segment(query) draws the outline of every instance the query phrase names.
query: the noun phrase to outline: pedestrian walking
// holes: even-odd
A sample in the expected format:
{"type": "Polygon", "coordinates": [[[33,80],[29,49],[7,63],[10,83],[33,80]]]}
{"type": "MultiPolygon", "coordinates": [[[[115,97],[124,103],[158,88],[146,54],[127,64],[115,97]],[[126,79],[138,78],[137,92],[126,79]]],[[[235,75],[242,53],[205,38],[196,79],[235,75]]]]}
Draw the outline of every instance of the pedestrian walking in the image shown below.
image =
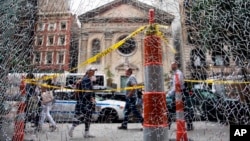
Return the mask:
{"type": "Polygon", "coordinates": [[[39,123],[39,127],[38,130],[41,131],[44,124],[45,119],[48,118],[49,121],[51,125],[50,128],[52,132],[56,130],[57,129],[56,124],[56,123],[52,117],[50,113],[51,107],[52,109],[54,99],[53,92],[51,89],[47,88],[49,86],[45,84],[42,84],[41,87],[41,102],[42,108],[41,115],[39,123]]]}
{"type": "MultiPolygon", "coordinates": [[[[170,91],[168,93],[169,96],[173,98],[173,103],[175,103],[175,90],[176,92],[175,85],[176,82],[175,77],[176,73],[179,77],[179,80],[181,85],[182,97],[184,104],[184,112],[187,125],[187,129],[188,131],[193,130],[193,123],[192,123],[194,115],[193,107],[192,102],[191,96],[190,96],[184,81],[184,76],[182,72],[178,67],[178,63],[177,62],[173,62],[171,65],[171,68],[173,72],[172,85],[170,91]]],[[[169,117],[169,129],[172,121],[171,118],[172,117],[169,117]]]]}
{"type": "Polygon", "coordinates": [[[35,80],[35,75],[32,73],[28,73],[26,76],[26,80],[25,78],[26,84],[25,89],[26,93],[26,97],[25,118],[25,126],[28,121],[35,123],[33,127],[38,128],[39,122],[40,110],[41,103],[39,99],[39,94],[37,84],[35,80]]]}
{"type": "MultiPolygon", "coordinates": [[[[122,123],[118,128],[119,129],[127,130],[127,126],[129,118],[129,115],[132,111],[135,117],[136,116],[139,121],[139,122],[143,123],[143,118],[141,114],[137,108],[136,104],[137,98],[137,90],[135,87],[134,89],[130,89],[126,90],[126,102],[124,110],[124,119],[122,123]]],[[[133,87],[137,86],[137,81],[135,77],[135,76],[132,75],[133,71],[131,68],[127,68],[125,72],[125,73],[127,77],[126,87],[133,87]]]]}
{"type": "Polygon", "coordinates": [[[91,90],[93,90],[92,78],[97,70],[97,69],[93,67],[89,67],[87,70],[85,75],[80,82],[81,83],[76,84],[77,88],[77,90],[81,90],[76,93],[76,99],[77,103],[75,107],[75,117],[76,121],[74,121],[68,133],[70,137],[73,137],[73,132],[75,128],[75,127],[84,122],[85,124],[85,129],[84,138],[91,138],[96,137],[89,133],[90,125],[92,117],[92,114],[94,110],[95,106],[95,93],[91,90]]]}

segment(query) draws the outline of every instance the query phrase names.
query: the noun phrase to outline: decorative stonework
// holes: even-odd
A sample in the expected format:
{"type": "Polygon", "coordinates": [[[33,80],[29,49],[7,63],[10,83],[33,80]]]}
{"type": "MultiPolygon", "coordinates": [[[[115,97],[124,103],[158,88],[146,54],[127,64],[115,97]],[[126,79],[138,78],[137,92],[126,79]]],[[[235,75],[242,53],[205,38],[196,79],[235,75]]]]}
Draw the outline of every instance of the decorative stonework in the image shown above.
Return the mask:
{"type": "Polygon", "coordinates": [[[113,36],[113,32],[112,32],[106,31],[108,32],[104,32],[105,39],[106,38],[112,38],[113,36]]]}
{"type": "Polygon", "coordinates": [[[129,64],[123,63],[124,64],[120,64],[114,68],[119,71],[124,71],[129,67],[133,69],[131,70],[137,70],[138,72],[139,68],[135,65],[130,63],[129,64]]]}
{"type": "MultiPolygon", "coordinates": [[[[98,37],[100,40],[101,49],[107,49],[110,47],[114,47],[114,45],[122,39],[121,37],[129,35],[140,27],[143,26],[148,25],[148,12],[150,8],[154,8],[152,6],[146,5],[136,1],[137,2],[132,4],[127,2],[118,0],[107,4],[99,8],[90,11],[84,14],[79,16],[80,21],[82,26],[82,34],[81,47],[85,48],[82,53],[79,62],[83,62],[91,56],[91,52],[90,51],[92,46],[91,42],[94,38],[98,37]],[[113,15],[117,15],[119,17],[111,16],[107,13],[112,13],[113,15]],[[125,15],[118,13],[126,13],[126,17],[122,17],[125,15]],[[125,10],[123,8],[125,7],[130,7],[125,10]],[[133,13],[134,10],[137,13],[133,13]],[[137,14],[142,13],[143,15],[137,14]]],[[[116,84],[118,88],[124,86],[124,81],[122,81],[125,76],[125,68],[130,67],[134,70],[133,74],[137,77],[138,83],[142,83],[144,80],[144,67],[143,63],[144,51],[144,44],[145,32],[140,32],[131,38],[134,40],[129,42],[124,46],[120,46],[111,52],[110,52],[101,58],[101,63],[95,66],[98,68],[98,73],[102,73],[105,74],[105,69],[108,65],[110,70],[114,75],[111,82],[116,84]],[[130,51],[125,51],[130,48],[130,51]],[[135,46],[131,46],[132,43],[135,46]],[[119,50],[120,47],[124,47],[122,48],[119,50]]],[[[164,11],[156,11],[157,15],[156,16],[155,23],[163,25],[169,26],[174,18],[172,15],[164,11]]],[[[164,72],[169,72],[170,68],[170,61],[172,60],[173,56],[169,48],[167,48],[165,42],[162,42],[163,49],[164,53],[164,65],[163,63],[164,72]]],[[[172,27],[160,29],[166,38],[168,38],[170,43],[172,38],[172,27]]]]}
{"type": "Polygon", "coordinates": [[[84,32],[81,34],[83,40],[83,38],[88,38],[89,34],[90,33],[84,32]]]}
{"type": "Polygon", "coordinates": [[[137,26],[142,26],[146,24],[144,23],[133,23],[135,22],[131,23],[122,23],[124,22],[120,23],[110,23],[106,22],[108,23],[99,22],[95,23],[91,23],[91,26],[94,27],[105,27],[106,26],[118,28],[116,27],[122,27],[137,26]]]}

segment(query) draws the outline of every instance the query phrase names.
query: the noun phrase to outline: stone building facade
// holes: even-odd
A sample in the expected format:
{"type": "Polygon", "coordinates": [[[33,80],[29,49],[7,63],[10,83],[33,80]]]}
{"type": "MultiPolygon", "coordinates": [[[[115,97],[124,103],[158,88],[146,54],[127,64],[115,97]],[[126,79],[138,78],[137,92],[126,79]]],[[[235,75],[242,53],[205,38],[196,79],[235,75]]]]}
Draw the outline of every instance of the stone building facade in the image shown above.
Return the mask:
{"type": "Polygon", "coordinates": [[[237,66],[237,62],[233,61],[233,57],[223,53],[225,52],[229,52],[228,48],[226,45],[217,50],[209,50],[205,48],[202,46],[198,46],[193,44],[194,40],[198,37],[190,33],[194,28],[189,22],[191,5],[195,3],[193,2],[195,1],[181,0],[179,2],[179,8],[182,36],[182,40],[183,50],[182,54],[183,58],[182,65],[183,63],[183,69],[187,77],[187,78],[192,79],[201,79],[200,80],[215,76],[216,75],[230,75],[238,71],[236,67],[237,66]]]}
{"type": "MultiPolygon", "coordinates": [[[[174,16],[168,13],[157,8],[135,0],[116,0],[114,1],[92,10],[79,16],[79,19],[81,23],[81,29],[78,64],[79,66],[88,59],[114,45],[121,40],[133,32],[141,26],[148,25],[149,21],[148,17],[149,9],[155,9],[155,23],[168,26],[170,27],[166,29],[160,29],[165,36],[169,41],[169,45],[173,44],[172,43],[172,33],[171,24],[174,16]]],[[[106,78],[111,77],[113,81],[117,88],[122,88],[125,83],[125,68],[130,67],[134,70],[134,74],[137,78],[139,83],[144,83],[144,68],[143,64],[144,56],[144,40],[145,36],[144,32],[140,32],[129,40],[126,43],[110,53],[104,56],[95,62],[90,64],[84,65],[78,68],[78,73],[84,73],[86,69],[89,65],[95,66],[98,70],[98,73],[106,74],[106,78]]],[[[170,64],[174,59],[174,55],[169,46],[162,40],[163,62],[164,76],[169,75],[170,69],[170,64]]],[[[161,77],[161,74],[158,75],[161,77]]]]}
{"type": "MultiPolygon", "coordinates": [[[[192,5],[195,2],[191,0],[177,0],[179,1],[171,0],[155,0],[153,3],[154,6],[161,8],[161,9],[174,14],[175,18],[173,22],[174,27],[173,28],[173,38],[175,41],[179,41],[179,46],[180,54],[177,54],[175,58],[179,58],[180,66],[181,70],[184,72],[186,79],[205,79],[214,75],[221,75],[219,74],[227,75],[231,74],[237,71],[237,64],[232,57],[229,57],[217,51],[209,51],[201,46],[196,46],[191,42],[197,38],[190,34],[190,30],[194,29],[191,24],[187,23],[190,17],[189,13],[192,5]],[[177,39],[178,36],[181,39],[177,39]]],[[[222,50],[228,52],[227,46],[224,46],[222,50]]],[[[174,47],[178,48],[175,43],[174,47]]]]}

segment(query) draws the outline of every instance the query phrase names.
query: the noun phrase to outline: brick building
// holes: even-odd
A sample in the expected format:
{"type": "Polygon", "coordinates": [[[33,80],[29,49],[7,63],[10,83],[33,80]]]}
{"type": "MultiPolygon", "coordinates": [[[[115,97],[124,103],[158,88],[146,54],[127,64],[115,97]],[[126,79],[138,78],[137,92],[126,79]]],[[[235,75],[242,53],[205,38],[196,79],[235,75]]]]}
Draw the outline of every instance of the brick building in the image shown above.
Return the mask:
{"type": "Polygon", "coordinates": [[[33,63],[38,71],[39,72],[60,72],[69,71],[77,65],[73,62],[77,62],[76,57],[78,53],[78,41],[77,37],[78,29],[77,18],[70,10],[69,1],[65,0],[60,1],[56,0],[49,0],[51,1],[43,0],[38,0],[38,8],[37,19],[35,27],[34,48],[33,59],[33,63]]]}

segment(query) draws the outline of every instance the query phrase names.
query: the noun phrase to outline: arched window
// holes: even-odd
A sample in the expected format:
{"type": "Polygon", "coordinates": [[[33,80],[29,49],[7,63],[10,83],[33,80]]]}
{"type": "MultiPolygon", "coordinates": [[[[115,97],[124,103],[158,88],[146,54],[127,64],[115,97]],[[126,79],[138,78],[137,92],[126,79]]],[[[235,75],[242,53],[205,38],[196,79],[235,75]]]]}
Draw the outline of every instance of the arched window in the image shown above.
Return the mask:
{"type": "Polygon", "coordinates": [[[214,66],[229,66],[230,64],[229,57],[226,52],[225,50],[221,49],[216,49],[218,50],[213,50],[212,53],[212,59],[214,66]]]}
{"type": "Polygon", "coordinates": [[[191,66],[197,68],[201,68],[205,66],[206,65],[206,61],[205,54],[201,49],[193,49],[191,52],[190,58],[191,60],[191,66]]]}
{"type": "MultiPolygon", "coordinates": [[[[94,39],[92,42],[92,48],[91,53],[92,51],[92,56],[94,56],[99,53],[100,53],[101,45],[100,44],[100,40],[98,39],[94,39]]],[[[100,62],[100,58],[95,62],[93,63],[99,64],[100,62]]]]}

